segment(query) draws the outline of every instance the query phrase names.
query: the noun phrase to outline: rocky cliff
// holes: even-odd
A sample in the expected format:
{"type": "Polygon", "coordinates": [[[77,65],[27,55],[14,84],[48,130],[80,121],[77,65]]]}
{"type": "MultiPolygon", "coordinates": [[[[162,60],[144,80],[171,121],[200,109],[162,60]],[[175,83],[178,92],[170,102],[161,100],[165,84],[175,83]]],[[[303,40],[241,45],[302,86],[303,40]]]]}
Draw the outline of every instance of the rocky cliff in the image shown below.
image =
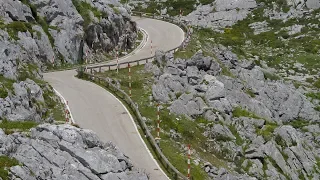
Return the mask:
{"type": "Polygon", "coordinates": [[[131,19],[128,13],[118,1],[89,1],[75,0],[59,1],[31,0],[17,0],[13,1],[9,0],[4,0],[0,2],[0,29],[2,50],[1,65],[1,74],[9,78],[16,78],[19,67],[17,61],[21,63],[33,63],[44,69],[49,65],[55,64],[57,66],[67,63],[73,64],[82,62],[86,55],[97,53],[106,54],[116,48],[123,51],[133,47],[136,36],[137,29],[135,24],[131,19]]]}
{"type": "MultiPolygon", "coordinates": [[[[69,125],[57,125],[43,124],[31,129],[31,133],[15,133],[7,136],[0,128],[0,158],[5,157],[16,159],[20,163],[12,163],[10,167],[6,167],[9,172],[8,179],[22,179],[26,180],[47,179],[76,179],[83,180],[92,179],[96,180],[125,179],[148,180],[147,175],[133,168],[131,161],[124,154],[119,151],[117,147],[110,142],[106,143],[101,142],[95,133],[89,130],[80,129],[69,125]]],[[[1,170],[0,177],[3,177],[3,173],[7,169],[2,169],[4,164],[1,164],[1,170]]],[[[7,161],[2,163],[7,164],[11,164],[7,161]]]]}

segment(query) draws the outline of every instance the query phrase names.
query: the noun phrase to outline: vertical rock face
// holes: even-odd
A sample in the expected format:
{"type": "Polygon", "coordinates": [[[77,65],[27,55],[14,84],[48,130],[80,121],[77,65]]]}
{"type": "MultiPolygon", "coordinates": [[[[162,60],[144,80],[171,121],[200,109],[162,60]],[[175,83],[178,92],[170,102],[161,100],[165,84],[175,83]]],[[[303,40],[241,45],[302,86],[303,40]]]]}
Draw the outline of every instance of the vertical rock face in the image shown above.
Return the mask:
{"type": "Polygon", "coordinates": [[[114,145],[110,142],[105,144],[99,140],[96,134],[89,130],[80,129],[69,125],[55,125],[43,124],[31,130],[31,137],[25,135],[19,134],[6,135],[0,132],[0,155],[5,155],[17,159],[22,165],[15,166],[11,167],[9,175],[10,179],[18,178],[31,180],[40,179],[77,179],[81,180],[92,179],[104,179],[102,180],[117,179],[148,180],[147,175],[134,169],[130,160],[114,145]]]}
{"type": "Polygon", "coordinates": [[[1,74],[12,79],[17,78],[16,69],[16,61],[36,63],[40,68],[46,63],[54,63],[58,64],[65,63],[76,63],[82,60],[86,52],[96,52],[107,53],[111,51],[115,48],[122,50],[132,49],[136,38],[137,26],[130,18],[128,13],[118,1],[100,1],[68,0],[64,1],[54,0],[32,0],[18,1],[4,0],[0,2],[0,39],[2,47],[0,49],[1,52],[6,52],[5,54],[1,53],[0,60],[1,74]],[[12,72],[3,72],[8,70],[12,68],[12,72]],[[20,52],[16,55],[14,52],[20,52]]]}

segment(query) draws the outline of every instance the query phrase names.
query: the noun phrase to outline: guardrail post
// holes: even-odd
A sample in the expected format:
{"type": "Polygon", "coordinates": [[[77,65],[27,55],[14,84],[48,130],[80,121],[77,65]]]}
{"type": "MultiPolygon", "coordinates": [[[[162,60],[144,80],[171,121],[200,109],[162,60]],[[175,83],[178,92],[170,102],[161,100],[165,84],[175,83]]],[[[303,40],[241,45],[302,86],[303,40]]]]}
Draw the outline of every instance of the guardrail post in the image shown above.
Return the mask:
{"type": "Polygon", "coordinates": [[[109,72],[111,69],[109,65],[108,68],[109,72]]]}
{"type": "Polygon", "coordinates": [[[190,158],[191,160],[191,151],[190,144],[188,144],[188,168],[187,173],[188,171],[187,178],[190,179],[190,175],[191,165],[190,158]]]}
{"type": "Polygon", "coordinates": [[[137,65],[140,65],[140,61],[137,61],[137,65]]]}
{"type": "Polygon", "coordinates": [[[90,74],[94,73],[93,72],[92,68],[90,68],[90,74]]]}
{"type": "Polygon", "coordinates": [[[101,67],[99,67],[99,71],[101,74],[101,67]]]}
{"type": "Polygon", "coordinates": [[[129,96],[131,99],[132,95],[131,82],[131,70],[130,63],[128,63],[128,69],[129,83],[129,96]]]}
{"type": "Polygon", "coordinates": [[[146,63],[148,63],[148,59],[146,59],[146,63]]]}

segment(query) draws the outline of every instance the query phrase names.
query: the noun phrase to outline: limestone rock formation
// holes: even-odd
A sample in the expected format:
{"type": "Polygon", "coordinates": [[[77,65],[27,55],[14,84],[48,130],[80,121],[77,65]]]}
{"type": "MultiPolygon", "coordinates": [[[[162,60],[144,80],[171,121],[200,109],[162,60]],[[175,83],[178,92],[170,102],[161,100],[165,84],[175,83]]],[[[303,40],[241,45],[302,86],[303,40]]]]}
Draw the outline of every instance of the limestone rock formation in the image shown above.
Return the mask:
{"type": "Polygon", "coordinates": [[[10,179],[18,178],[23,179],[77,179],[81,180],[90,179],[120,179],[147,180],[148,176],[142,172],[135,170],[129,158],[122,153],[117,147],[110,142],[105,144],[99,140],[96,134],[89,130],[80,129],[70,125],[57,125],[43,124],[31,129],[30,135],[16,133],[10,135],[0,134],[0,155],[5,155],[14,158],[19,161],[21,165],[10,167],[9,172],[10,179]]]}

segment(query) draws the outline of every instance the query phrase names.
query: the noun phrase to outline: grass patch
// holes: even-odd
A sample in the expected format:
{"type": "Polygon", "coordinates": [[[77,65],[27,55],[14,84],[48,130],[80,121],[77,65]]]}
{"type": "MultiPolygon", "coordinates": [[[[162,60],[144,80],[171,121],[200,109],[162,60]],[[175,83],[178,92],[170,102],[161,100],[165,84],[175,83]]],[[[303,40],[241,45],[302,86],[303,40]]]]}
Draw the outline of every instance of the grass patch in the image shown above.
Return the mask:
{"type": "Polygon", "coordinates": [[[257,129],[257,132],[255,132],[259,135],[260,135],[267,141],[271,140],[271,139],[273,136],[274,129],[278,127],[278,125],[274,123],[269,123],[265,125],[264,125],[262,129],[257,129]]]}
{"type": "Polygon", "coordinates": [[[313,83],[314,87],[315,87],[319,89],[320,89],[320,78],[319,78],[313,83]]]}
{"type": "Polygon", "coordinates": [[[2,122],[0,124],[0,128],[5,129],[3,130],[7,133],[5,134],[10,134],[16,131],[21,132],[29,131],[32,128],[38,125],[39,124],[33,121],[14,121],[2,120],[2,122]]]}
{"type": "Polygon", "coordinates": [[[15,81],[11,79],[6,78],[2,75],[0,75],[0,85],[1,85],[8,90],[13,91],[13,83],[15,83],[15,81]]]}
{"type": "Polygon", "coordinates": [[[280,80],[280,77],[275,74],[268,72],[264,71],[263,74],[264,72],[264,77],[267,81],[267,79],[274,81],[280,80]]]}
{"type": "Polygon", "coordinates": [[[250,97],[254,98],[256,95],[251,89],[246,89],[246,91],[245,91],[250,97]]]}
{"type": "Polygon", "coordinates": [[[18,33],[19,32],[30,32],[32,35],[34,31],[35,32],[32,28],[32,24],[30,23],[19,21],[14,21],[9,24],[0,26],[1,30],[2,29],[6,28],[8,33],[11,38],[15,40],[19,40],[18,33]]]}
{"type": "Polygon", "coordinates": [[[3,180],[9,180],[9,176],[8,176],[9,174],[7,169],[14,166],[19,165],[19,163],[16,159],[8,157],[8,156],[1,155],[0,158],[0,178],[3,180]]]}
{"type": "Polygon", "coordinates": [[[233,117],[248,117],[258,119],[262,119],[262,118],[258,116],[253,113],[250,112],[246,110],[241,108],[242,107],[236,107],[233,111],[233,117]]]}
{"type": "Polygon", "coordinates": [[[286,125],[290,125],[295,128],[297,129],[301,129],[305,126],[309,125],[310,123],[308,121],[300,119],[296,119],[298,120],[294,120],[290,122],[284,123],[286,125]]]}
{"type": "Polygon", "coordinates": [[[316,99],[320,100],[320,92],[316,92],[318,93],[309,93],[305,94],[306,96],[312,99],[316,99]]]}
{"type": "Polygon", "coordinates": [[[235,126],[234,125],[230,125],[232,126],[229,126],[229,128],[232,133],[236,138],[236,144],[240,146],[244,143],[244,141],[240,136],[235,126]]]}

